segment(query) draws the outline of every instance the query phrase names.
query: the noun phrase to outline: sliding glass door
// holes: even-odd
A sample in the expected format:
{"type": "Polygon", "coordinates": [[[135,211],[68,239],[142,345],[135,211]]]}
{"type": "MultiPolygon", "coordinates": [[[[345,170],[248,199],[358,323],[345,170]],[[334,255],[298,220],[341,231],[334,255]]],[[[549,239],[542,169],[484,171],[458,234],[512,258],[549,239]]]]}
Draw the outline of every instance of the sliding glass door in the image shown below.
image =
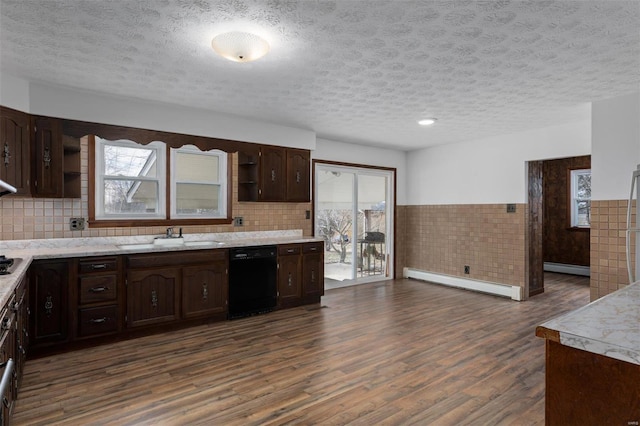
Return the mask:
{"type": "Polygon", "coordinates": [[[360,283],[386,279],[393,276],[393,187],[394,171],[332,164],[316,162],[314,170],[315,176],[314,200],[315,204],[315,235],[325,239],[325,285],[327,289],[360,283]]]}

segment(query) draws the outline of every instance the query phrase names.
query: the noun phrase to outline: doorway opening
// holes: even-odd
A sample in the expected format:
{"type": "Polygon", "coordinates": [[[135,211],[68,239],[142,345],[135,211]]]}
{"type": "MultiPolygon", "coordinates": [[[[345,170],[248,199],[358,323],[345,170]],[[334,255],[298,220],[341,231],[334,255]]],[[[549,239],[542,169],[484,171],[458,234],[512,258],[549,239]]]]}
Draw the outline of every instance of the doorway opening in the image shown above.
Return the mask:
{"type": "Polygon", "coordinates": [[[325,280],[325,289],[338,288],[368,282],[383,280],[393,277],[395,186],[395,170],[358,165],[317,161],[314,161],[314,236],[324,238],[325,280]]]}

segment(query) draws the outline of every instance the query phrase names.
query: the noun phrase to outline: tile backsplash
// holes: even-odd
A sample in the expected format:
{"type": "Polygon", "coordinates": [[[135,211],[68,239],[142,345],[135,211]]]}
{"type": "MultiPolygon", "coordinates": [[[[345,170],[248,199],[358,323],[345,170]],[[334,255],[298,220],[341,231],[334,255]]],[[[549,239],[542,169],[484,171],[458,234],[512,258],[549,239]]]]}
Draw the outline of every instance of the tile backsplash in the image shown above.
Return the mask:
{"type": "MultiPolygon", "coordinates": [[[[85,137],[81,141],[81,199],[55,199],[8,196],[0,198],[0,240],[94,237],[152,235],[163,233],[167,227],[133,227],[91,228],[88,223],[84,231],[71,231],[69,225],[70,218],[75,217],[88,218],[88,141],[85,137]]],[[[238,193],[237,174],[234,172],[232,202],[232,213],[234,217],[243,216],[243,226],[224,225],[198,226],[183,226],[184,233],[209,233],[263,231],[301,229],[306,237],[312,235],[312,221],[306,218],[306,211],[311,209],[311,203],[270,203],[238,202],[238,193]]],[[[237,170],[237,154],[232,154],[233,171],[237,170]]]]}

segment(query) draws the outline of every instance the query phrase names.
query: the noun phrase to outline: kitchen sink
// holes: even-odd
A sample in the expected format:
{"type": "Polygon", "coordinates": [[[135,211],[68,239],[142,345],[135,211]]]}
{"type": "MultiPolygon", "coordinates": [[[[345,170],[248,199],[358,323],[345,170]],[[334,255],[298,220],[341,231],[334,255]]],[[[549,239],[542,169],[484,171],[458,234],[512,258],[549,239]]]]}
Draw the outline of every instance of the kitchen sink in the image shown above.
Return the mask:
{"type": "Polygon", "coordinates": [[[184,245],[190,247],[209,247],[207,246],[214,247],[224,245],[225,243],[217,241],[188,241],[184,243],[184,245]]]}
{"type": "Polygon", "coordinates": [[[225,244],[223,242],[213,241],[189,241],[185,242],[182,238],[158,238],[152,243],[124,244],[118,245],[117,247],[124,250],[147,250],[159,247],[177,247],[181,246],[188,247],[217,247],[225,244]]]}

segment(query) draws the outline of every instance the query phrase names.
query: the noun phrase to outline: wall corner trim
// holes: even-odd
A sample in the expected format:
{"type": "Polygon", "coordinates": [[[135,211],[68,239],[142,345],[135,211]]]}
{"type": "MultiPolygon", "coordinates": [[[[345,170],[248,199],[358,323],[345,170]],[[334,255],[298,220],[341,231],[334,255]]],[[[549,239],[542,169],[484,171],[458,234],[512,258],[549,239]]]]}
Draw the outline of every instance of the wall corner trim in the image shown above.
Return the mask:
{"type": "Polygon", "coordinates": [[[403,277],[416,279],[433,283],[485,293],[495,295],[512,298],[510,299],[522,302],[522,287],[470,279],[462,278],[404,267],[403,272],[403,277]]]}

